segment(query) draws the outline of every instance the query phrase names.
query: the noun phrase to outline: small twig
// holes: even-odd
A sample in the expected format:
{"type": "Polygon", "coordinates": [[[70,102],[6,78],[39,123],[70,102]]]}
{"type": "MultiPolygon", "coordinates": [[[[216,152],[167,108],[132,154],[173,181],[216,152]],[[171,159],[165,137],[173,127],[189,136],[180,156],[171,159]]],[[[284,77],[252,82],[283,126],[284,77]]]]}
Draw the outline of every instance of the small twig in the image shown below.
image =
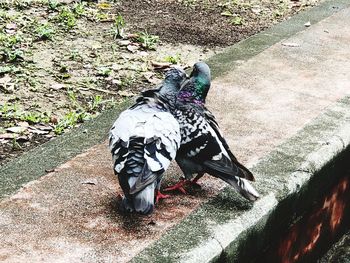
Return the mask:
{"type": "Polygon", "coordinates": [[[115,95],[119,95],[118,93],[102,89],[95,87],[89,87],[87,88],[79,88],[79,90],[85,90],[83,91],[93,90],[101,92],[108,94],[115,95]]]}

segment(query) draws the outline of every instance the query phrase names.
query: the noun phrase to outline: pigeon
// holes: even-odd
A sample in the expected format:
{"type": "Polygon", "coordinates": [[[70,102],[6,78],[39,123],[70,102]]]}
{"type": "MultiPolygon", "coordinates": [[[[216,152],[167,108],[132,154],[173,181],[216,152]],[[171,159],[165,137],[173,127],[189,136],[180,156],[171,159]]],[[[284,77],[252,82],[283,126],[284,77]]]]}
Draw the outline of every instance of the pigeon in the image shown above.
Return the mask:
{"type": "Polygon", "coordinates": [[[180,168],[184,172],[185,179],[173,186],[165,189],[167,191],[177,189],[185,193],[183,186],[190,182],[197,184],[198,179],[206,173],[223,180],[233,187],[244,197],[249,200],[254,201],[258,199],[259,195],[253,187],[247,180],[254,181],[254,177],[252,173],[238,161],[231,151],[221,132],[218,124],[214,116],[205,106],[205,100],[211,84],[210,70],[207,64],[203,62],[197,62],[194,67],[189,79],[184,82],[177,96],[176,109],[173,114],[180,124],[181,144],[176,156],[176,160],[180,168]],[[198,174],[193,181],[189,181],[193,174],[198,174]]]}
{"type": "Polygon", "coordinates": [[[122,112],[112,127],[109,133],[109,147],[113,157],[114,171],[118,178],[119,182],[124,194],[121,204],[123,210],[129,212],[137,212],[143,214],[150,214],[154,209],[155,204],[159,199],[169,197],[160,192],[160,185],[164,171],[167,169],[170,163],[175,157],[180,144],[181,136],[178,122],[170,112],[174,108],[176,96],[183,82],[187,77],[186,73],[180,68],[171,68],[166,74],[164,80],[159,88],[148,90],[142,93],[134,105],[122,112]]]}

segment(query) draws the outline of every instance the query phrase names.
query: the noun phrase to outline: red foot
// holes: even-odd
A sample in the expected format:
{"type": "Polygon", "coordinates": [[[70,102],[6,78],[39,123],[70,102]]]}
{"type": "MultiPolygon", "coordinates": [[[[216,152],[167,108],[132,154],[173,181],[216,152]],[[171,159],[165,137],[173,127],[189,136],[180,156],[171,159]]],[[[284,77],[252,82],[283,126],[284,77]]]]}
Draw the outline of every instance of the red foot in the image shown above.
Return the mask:
{"type": "Polygon", "coordinates": [[[187,194],[186,190],[183,187],[187,184],[191,182],[191,181],[184,179],[181,180],[181,181],[172,186],[165,188],[164,191],[171,191],[178,190],[184,194],[187,194]]]}
{"type": "Polygon", "coordinates": [[[201,188],[201,185],[197,183],[198,181],[204,174],[199,174],[191,181],[190,182],[192,185],[193,186],[197,188],[201,188]]]}
{"type": "Polygon", "coordinates": [[[162,193],[158,190],[157,189],[156,196],[156,203],[155,201],[156,205],[159,201],[159,200],[164,199],[171,197],[172,196],[168,195],[162,193]]]}
{"type": "Polygon", "coordinates": [[[197,183],[197,179],[196,181],[194,180],[193,180],[189,182],[194,188],[201,188],[201,185],[197,183]]]}

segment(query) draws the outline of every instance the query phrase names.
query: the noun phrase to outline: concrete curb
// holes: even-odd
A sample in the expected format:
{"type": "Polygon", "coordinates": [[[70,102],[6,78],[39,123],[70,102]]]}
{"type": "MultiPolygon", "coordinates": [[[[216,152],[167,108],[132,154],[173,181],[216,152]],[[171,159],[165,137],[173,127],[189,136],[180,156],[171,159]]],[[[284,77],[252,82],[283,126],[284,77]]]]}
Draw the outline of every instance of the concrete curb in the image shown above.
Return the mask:
{"type": "Polygon", "coordinates": [[[264,31],[250,37],[232,46],[227,48],[222,52],[208,59],[207,61],[211,68],[212,77],[215,78],[226,73],[242,63],[243,60],[247,60],[260,53],[269,47],[284,39],[296,34],[307,29],[304,25],[308,20],[312,24],[316,23],[350,5],[349,1],[345,0],[338,0],[334,1],[326,1],[311,9],[300,13],[264,31]]]}
{"type": "Polygon", "coordinates": [[[110,128],[117,115],[130,104],[130,101],[125,101],[116,108],[105,112],[96,117],[95,121],[90,121],[85,123],[79,127],[40,146],[7,163],[0,168],[0,199],[18,190],[24,184],[37,179],[46,174],[46,170],[50,170],[54,168],[96,144],[100,143],[107,138],[108,131],[110,128]]]}
{"type": "MultiPolygon", "coordinates": [[[[259,182],[258,190],[263,196],[253,205],[247,204],[232,190],[228,187],[211,200],[203,205],[151,246],[147,248],[136,256],[132,262],[239,262],[251,258],[254,252],[261,251],[275,233],[287,228],[289,223],[294,219],[285,211],[304,211],[310,207],[312,198],[308,198],[302,202],[298,202],[302,196],[309,195],[314,196],[320,193],[310,186],[315,180],[319,182],[325,175],[320,176],[321,172],[331,164],[342,158],[345,153],[349,156],[350,144],[350,97],[346,97],[335,104],[306,126],[294,136],[277,148],[252,168],[259,182]]],[[[323,182],[320,187],[320,191],[325,187],[323,182]]]]}

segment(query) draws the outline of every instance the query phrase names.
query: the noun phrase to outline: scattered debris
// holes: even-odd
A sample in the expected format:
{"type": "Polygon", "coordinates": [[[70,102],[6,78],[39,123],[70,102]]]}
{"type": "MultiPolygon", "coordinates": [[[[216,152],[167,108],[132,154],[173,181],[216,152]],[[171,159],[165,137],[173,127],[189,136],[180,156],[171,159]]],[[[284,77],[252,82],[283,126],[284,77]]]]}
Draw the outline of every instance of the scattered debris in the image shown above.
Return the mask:
{"type": "Polygon", "coordinates": [[[123,97],[131,97],[135,96],[135,94],[131,92],[126,90],[121,90],[123,91],[118,91],[118,94],[123,97]]]}
{"type": "Polygon", "coordinates": [[[51,84],[51,89],[58,91],[59,90],[64,89],[67,87],[63,84],[56,83],[52,85],[51,84]]]}
{"type": "Polygon", "coordinates": [[[147,224],[150,225],[156,225],[156,222],[153,220],[152,220],[147,224]]]}
{"type": "Polygon", "coordinates": [[[131,41],[129,40],[119,40],[117,43],[121,46],[129,46],[131,43],[131,41]]]}
{"type": "Polygon", "coordinates": [[[311,22],[309,21],[303,25],[306,27],[310,27],[311,26],[311,22]]]}
{"type": "Polygon", "coordinates": [[[16,138],[16,134],[12,133],[3,133],[1,134],[0,135],[0,139],[12,139],[16,138]]]}
{"type": "Polygon", "coordinates": [[[86,181],[81,182],[81,184],[93,185],[97,185],[98,183],[97,179],[87,179],[89,180],[84,180],[86,181]]]}
{"type": "Polygon", "coordinates": [[[301,45],[297,43],[287,42],[282,43],[283,46],[292,47],[300,47],[301,45]]]}
{"type": "Polygon", "coordinates": [[[161,81],[161,79],[157,78],[156,74],[152,72],[147,72],[143,74],[143,75],[148,82],[154,84],[159,84],[161,81]]]}
{"type": "Polygon", "coordinates": [[[167,62],[161,62],[151,61],[151,65],[153,66],[155,70],[163,70],[169,68],[172,64],[173,63],[167,62]]]}
{"type": "Polygon", "coordinates": [[[12,127],[6,128],[6,131],[13,133],[18,133],[16,134],[23,133],[27,128],[28,127],[18,126],[14,126],[16,127],[12,127]]]}
{"type": "Polygon", "coordinates": [[[1,154],[0,165],[23,152],[39,145],[97,115],[104,110],[114,106],[120,102],[136,95],[143,89],[157,85],[162,80],[162,74],[174,64],[192,66],[193,62],[210,56],[220,49],[212,46],[225,46],[236,42],[294,14],[310,5],[314,5],[320,0],[312,0],[311,4],[305,0],[294,1],[299,7],[292,7],[290,0],[256,2],[255,0],[239,1],[209,1],[210,10],[202,7],[202,1],[173,1],[166,5],[159,0],[150,5],[143,1],[136,0],[120,5],[119,1],[88,1],[88,3],[70,0],[52,1],[25,1],[25,9],[20,1],[5,1],[1,27],[3,33],[0,38],[0,150],[1,154]],[[171,30],[179,13],[185,16],[192,17],[192,8],[184,8],[188,4],[198,9],[200,15],[197,20],[183,21],[183,27],[195,29],[190,35],[178,28],[171,30]],[[145,16],[135,16],[135,6],[139,6],[145,12],[145,16]],[[208,13],[211,20],[216,17],[217,23],[208,25],[208,13]],[[189,43],[202,46],[182,45],[174,45],[169,43],[189,43]],[[165,11],[166,16],[154,16],[159,10],[165,11]],[[197,29],[202,33],[204,29],[208,34],[195,33],[197,29]]]}
{"type": "Polygon", "coordinates": [[[127,46],[127,50],[133,53],[134,53],[140,48],[139,45],[138,45],[131,44],[127,46]]]}

